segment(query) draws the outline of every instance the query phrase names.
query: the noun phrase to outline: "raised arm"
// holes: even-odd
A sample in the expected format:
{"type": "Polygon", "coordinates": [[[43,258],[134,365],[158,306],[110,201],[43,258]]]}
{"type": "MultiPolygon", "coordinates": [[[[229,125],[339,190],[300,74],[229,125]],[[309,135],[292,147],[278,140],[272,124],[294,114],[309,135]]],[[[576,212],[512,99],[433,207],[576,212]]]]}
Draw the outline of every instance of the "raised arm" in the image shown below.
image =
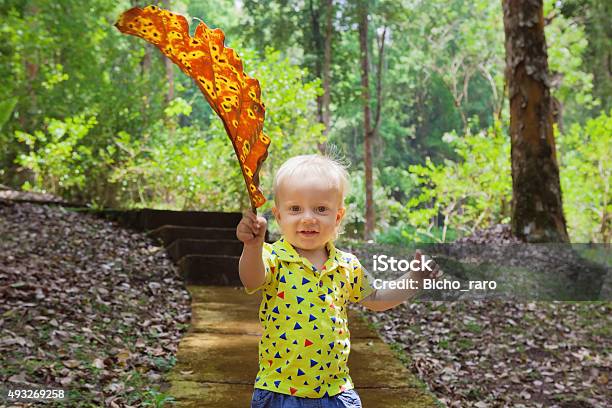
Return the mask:
{"type": "MultiPolygon", "coordinates": [[[[436,279],[442,276],[442,272],[439,267],[434,261],[430,263],[432,271],[410,271],[405,274],[395,281],[397,285],[401,281],[407,281],[406,289],[395,289],[385,288],[377,289],[359,303],[365,307],[374,311],[384,311],[392,308],[416,296],[419,292],[423,285],[423,279],[427,278],[432,279],[436,279]]],[[[422,253],[417,249],[414,259],[421,259],[422,253]]]]}
{"type": "Polygon", "coordinates": [[[262,257],[262,251],[267,225],[266,219],[260,216],[256,216],[250,209],[244,215],[237,227],[236,234],[237,238],[244,244],[239,263],[239,273],[240,279],[243,285],[247,290],[256,288],[265,282],[265,269],[262,257]]]}

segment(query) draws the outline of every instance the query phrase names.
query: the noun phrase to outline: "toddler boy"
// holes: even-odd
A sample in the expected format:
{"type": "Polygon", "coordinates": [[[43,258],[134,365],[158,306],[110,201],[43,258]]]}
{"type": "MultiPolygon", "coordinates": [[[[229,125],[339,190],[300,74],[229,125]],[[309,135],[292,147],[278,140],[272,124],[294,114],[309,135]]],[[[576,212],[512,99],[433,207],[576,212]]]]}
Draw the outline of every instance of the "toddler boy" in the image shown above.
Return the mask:
{"type": "MultiPolygon", "coordinates": [[[[321,155],[305,155],[291,158],[280,167],[274,180],[274,206],[272,210],[283,236],[272,244],[264,243],[267,221],[250,211],[246,213],[237,228],[237,236],[244,244],[239,266],[241,280],[248,295],[262,289],[262,300],[259,311],[263,332],[259,345],[259,367],[251,408],[307,407],[317,399],[318,407],[361,407],[361,402],[350,377],[347,365],[350,348],[349,332],[347,322],[347,304],[359,302],[371,310],[382,311],[395,306],[416,294],[417,290],[375,289],[355,255],[338,250],[333,243],[346,210],[343,203],[348,189],[348,175],[345,168],[335,160],[321,155]]],[[[426,277],[435,278],[440,276],[439,268],[435,264],[431,273],[410,272],[399,279],[409,278],[420,280],[426,277]]]]}

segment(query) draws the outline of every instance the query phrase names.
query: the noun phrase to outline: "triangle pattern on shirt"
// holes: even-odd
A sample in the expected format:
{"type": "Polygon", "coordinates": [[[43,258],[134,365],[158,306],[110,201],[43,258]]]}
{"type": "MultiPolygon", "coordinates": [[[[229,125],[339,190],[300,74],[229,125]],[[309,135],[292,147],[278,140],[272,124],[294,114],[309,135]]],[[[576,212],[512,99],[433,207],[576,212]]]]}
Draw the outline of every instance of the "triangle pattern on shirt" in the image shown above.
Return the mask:
{"type": "Polygon", "coordinates": [[[299,254],[283,237],[273,244],[264,244],[263,259],[267,270],[278,272],[273,279],[262,287],[263,294],[260,309],[260,320],[264,329],[259,348],[260,368],[256,380],[255,387],[295,396],[313,398],[336,394],[343,389],[351,389],[353,385],[346,366],[350,344],[348,334],[346,302],[365,296],[370,289],[368,280],[362,279],[362,269],[354,256],[337,250],[331,241],[327,245],[329,258],[319,270],[299,254]]]}

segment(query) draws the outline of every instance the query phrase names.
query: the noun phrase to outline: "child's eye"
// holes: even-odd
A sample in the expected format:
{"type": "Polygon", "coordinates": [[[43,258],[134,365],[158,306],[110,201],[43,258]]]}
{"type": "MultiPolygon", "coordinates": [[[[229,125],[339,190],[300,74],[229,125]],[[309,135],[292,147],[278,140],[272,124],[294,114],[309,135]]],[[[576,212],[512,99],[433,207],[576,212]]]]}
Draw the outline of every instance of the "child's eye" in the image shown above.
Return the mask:
{"type": "Polygon", "coordinates": [[[323,206],[319,206],[318,208],[317,206],[317,211],[320,212],[325,212],[327,209],[327,207],[323,206]]]}
{"type": "Polygon", "coordinates": [[[300,207],[298,206],[290,206],[290,211],[294,212],[298,212],[300,209],[300,207]]]}

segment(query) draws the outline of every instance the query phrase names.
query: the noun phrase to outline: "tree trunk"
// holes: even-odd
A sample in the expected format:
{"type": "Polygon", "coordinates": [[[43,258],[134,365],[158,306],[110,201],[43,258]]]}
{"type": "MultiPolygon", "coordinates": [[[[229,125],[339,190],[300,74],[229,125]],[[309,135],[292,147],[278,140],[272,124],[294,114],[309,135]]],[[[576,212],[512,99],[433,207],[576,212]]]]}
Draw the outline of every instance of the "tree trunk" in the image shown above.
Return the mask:
{"type": "Polygon", "coordinates": [[[513,185],[512,216],[512,230],[516,236],[528,242],[569,242],[563,210],[558,168],[553,130],[553,117],[543,19],[542,0],[502,0],[504,16],[506,58],[506,76],[508,84],[511,120],[510,125],[512,173],[513,185]]]}
{"type": "MultiPolygon", "coordinates": [[[[314,62],[314,73],[317,78],[322,79],[322,70],[321,53],[323,50],[323,40],[320,28],[320,15],[318,6],[315,8],[313,0],[309,0],[308,4],[310,17],[312,37],[312,44],[314,52],[317,56],[314,62]]],[[[323,109],[322,94],[317,97],[317,120],[322,124],[323,109]]]]}
{"type": "MultiPolygon", "coordinates": [[[[326,23],[324,41],[324,57],[322,71],[323,88],[324,92],[322,96],[322,122],[324,126],[323,134],[326,138],[329,135],[331,115],[330,111],[331,93],[331,80],[330,76],[332,56],[332,48],[331,50],[333,31],[333,15],[334,13],[333,0],[326,0],[326,23]]],[[[325,144],[323,144],[323,149],[325,148],[325,144]]]]}
{"type": "Polygon", "coordinates": [[[371,123],[370,101],[369,80],[369,61],[368,44],[367,40],[368,36],[368,13],[367,2],[364,2],[359,9],[358,24],[361,59],[361,71],[362,99],[364,114],[364,157],[366,198],[364,239],[368,240],[372,238],[375,226],[375,214],[373,200],[373,183],[372,160],[372,151],[373,133],[371,123]]]}
{"type": "MultiPolygon", "coordinates": [[[[329,129],[329,125],[330,81],[329,74],[331,62],[331,46],[332,24],[333,0],[325,0],[325,16],[326,20],[325,31],[325,35],[322,35],[320,19],[321,15],[321,6],[314,7],[313,0],[309,0],[309,9],[311,22],[313,46],[315,54],[319,56],[315,61],[315,75],[323,82],[324,94],[317,96],[317,118],[319,122],[324,125],[323,134],[327,136],[329,129]]],[[[318,143],[317,146],[319,151],[324,155],[326,148],[326,143],[318,143]]]]}
{"type": "Polygon", "coordinates": [[[376,110],[374,120],[374,124],[372,125],[372,129],[373,137],[376,138],[380,122],[382,105],[382,76],[384,56],[385,44],[386,36],[388,27],[384,26],[380,39],[377,39],[378,49],[378,58],[376,76],[376,110]]]}
{"type": "Polygon", "coordinates": [[[173,62],[168,58],[164,57],[166,73],[166,77],[168,82],[168,91],[166,97],[166,103],[169,104],[174,98],[174,83],[173,66],[173,62]]]}
{"type": "MultiPolygon", "coordinates": [[[[173,63],[170,59],[165,57],[162,55],[165,65],[166,76],[168,84],[168,91],[165,98],[166,104],[169,104],[174,98],[174,78],[173,71],[174,73],[173,63]]],[[[165,9],[170,10],[171,6],[171,0],[162,0],[162,5],[165,9]]]]}
{"type": "Polygon", "coordinates": [[[146,77],[149,75],[151,69],[152,59],[152,48],[148,43],[145,48],[145,54],[140,64],[141,66],[141,76],[146,77]]]}
{"type": "MultiPolygon", "coordinates": [[[[148,44],[145,44],[145,54],[141,62],[141,76],[148,81],[150,77],[151,70],[152,64],[152,46],[148,44]]],[[[144,125],[146,126],[149,124],[147,119],[149,116],[146,111],[150,109],[150,92],[144,92],[144,103],[140,106],[140,110],[141,114],[144,119],[144,125]]]]}
{"type": "MultiPolygon", "coordinates": [[[[30,118],[37,116],[33,113],[38,110],[37,107],[38,103],[36,89],[36,85],[40,80],[38,76],[40,65],[41,55],[45,55],[37,53],[34,55],[24,55],[25,74],[27,86],[28,103],[26,112],[20,112],[19,119],[21,130],[25,132],[33,132],[36,126],[35,122],[30,118]]],[[[40,10],[37,4],[33,2],[29,2],[25,9],[25,19],[33,18],[35,21],[40,10]]]]}
{"type": "MultiPolygon", "coordinates": [[[[165,99],[165,101],[167,107],[174,98],[174,92],[175,88],[174,83],[174,74],[173,76],[174,68],[174,63],[170,59],[166,57],[162,54],[160,54],[164,61],[165,66],[166,78],[168,85],[168,89],[165,99]]],[[[173,119],[167,119],[166,122],[167,123],[170,135],[173,136],[175,132],[176,126],[176,121],[173,119]]],[[[162,0],[162,5],[165,9],[170,10],[171,8],[171,0],[162,0]]]]}

